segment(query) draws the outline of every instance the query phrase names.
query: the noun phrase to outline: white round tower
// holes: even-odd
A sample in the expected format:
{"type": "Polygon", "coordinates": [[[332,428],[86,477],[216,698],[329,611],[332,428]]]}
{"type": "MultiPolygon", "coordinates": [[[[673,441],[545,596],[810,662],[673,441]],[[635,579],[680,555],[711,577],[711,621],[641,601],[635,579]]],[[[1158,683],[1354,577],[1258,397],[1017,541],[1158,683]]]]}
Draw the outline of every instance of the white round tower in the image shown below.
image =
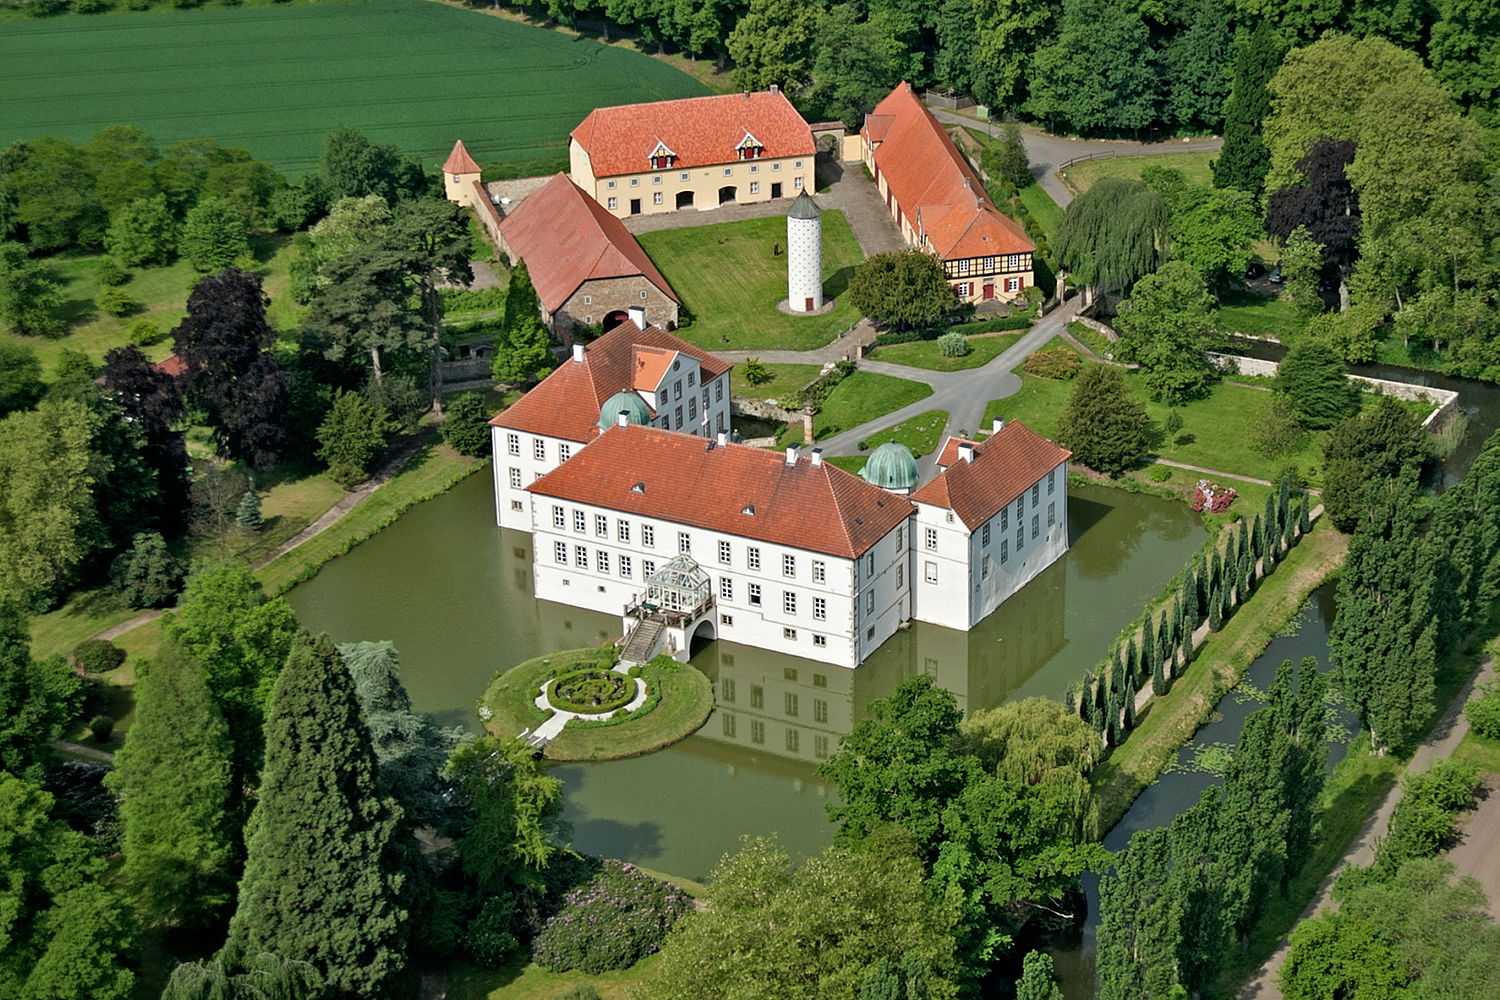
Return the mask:
{"type": "Polygon", "coordinates": [[[821,211],[804,189],[794,201],[787,218],[788,309],[797,313],[813,312],[821,309],[824,303],[821,273],[821,211]]]}

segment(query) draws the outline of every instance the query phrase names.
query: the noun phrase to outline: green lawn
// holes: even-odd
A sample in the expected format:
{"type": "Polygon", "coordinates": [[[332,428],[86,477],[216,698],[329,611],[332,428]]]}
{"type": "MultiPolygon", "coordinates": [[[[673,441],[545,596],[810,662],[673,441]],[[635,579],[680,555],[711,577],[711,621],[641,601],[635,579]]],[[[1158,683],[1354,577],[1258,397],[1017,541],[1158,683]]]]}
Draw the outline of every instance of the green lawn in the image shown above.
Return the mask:
{"type": "Polygon", "coordinates": [[[535,173],[566,168],[567,133],[595,107],[706,94],[704,85],[664,63],[634,51],[421,0],[370,0],[366,3],[200,10],[168,10],[85,20],[29,19],[5,24],[0,48],[0,144],[47,135],[82,141],[107,124],[136,124],[165,144],[208,135],[296,176],[315,164],[324,135],[341,125],[354,126],[376,140],[393,143],[434,169],[459,137],[480,162],[535,173]]]}
{"type": "Polygon", "coordinates": [[[1452,755],[1457,759],[1470,761],[1483,770],[1492,774],[1500,775],[1500,740],[1491,739],[1478,735],[1471,730],[1464,737],[1452,755]]]}
{"type": "Polygon", "coordinates": [[[1184,152],[1112,157],[1085,161],[1067,168],[1060,174],[1065,184],[1077,194],[1086,191],[1102,176],[1140,179],[1144,167],[1151,166],[1180,170],[1189,183],[1204,186],[1212,186],[1210,162],[1218,156],[1218,152],[1184,152]]]}
{"type": "MultiPolygon", "coordinates": [[[[813,349],[826,343],[861,319],[856,309],[842,300],[827,315],[794,317],[775,308],[787,296],[785,219],[774,217],[641,234],[639,240],[692,314],[692,322],[678,330],[678,335],[708,350],[813,349]]],[[[824,289],[827,297],[842,297],[854,269],[864,258],[841,211],[825,211],[822,216],[824,289]]]]}
{"type": "MultiPolygon", "coordinates": [[[[931,395],[931,387],[922,383],[864,371],[857,371],[839,383],[829,395],[814,420],[814,432],[820,440],[848,430],[931,395]]],[[[798,422],[787,426],[778,441],[780,447],[803,443],[803,426],[798,422]]]]}
{"type": "MultiPolygon", "coordinates": [[[[1158,457],[1225,472],[1271,480],[1286,466],[1295,464],[1316,486],[1320,480],[1321,443],[1326,432],[1307,432],[1300,447],[1291,454],[1269,459],[1257,454],[1252,445],[1252,433],[1268,395],[1262,390],[1231,381],[1214,384],[1208,396],[1179,407],[1185,425],[1172,440],[1163,440],[1157,451],[1158,457]]],[[[993,418],[1018,419],[1041,435],[1054,438],[1072,383],[1042,379],[1018,372],[1023,384],[1019,393],[1006,399],[992,401],[986,408],[983,425],[987,426],[993,418]]],[[[1165,421],[1170,410],[1165,404],[1149,401],[1134,375],[1126,373],[1127,383],[1158,426],[1165,421]]]]}
{"type": "Polygon", "coordinates": [[[547,748],[546,757],[566,761],[604,760],[647,754],[675,743],[697,731],[707,720],[714,706],[713,685],[703,673],[689,665],[684,665],[679,672],[661,674],[662,698],[655,708],[639,719],[607,727],[578,727],[571,722],[547,748]]]}
{"type": "Polygon", "coordinates": [[[1019,191],[1019,198],[1031,216],[1042,228],[1049,240],[1053,237],[1063,218],[1064,211],[1042,187],[1038,182],[1034,181],[1019,191]]]}
{"type": "Polygon", "coordinates": [[[1068,323],[1067,328],[1069,333],[1103,358],[1112,353],[1114,344],[1102,334],[1081,322],[1073,321],[1068,323]]]}
{"type": "Polygon", "coordinates": [[[1247,293],[1232,293],[1223,296],[1218,313],[1218,324],[1223,331],[1251,336],[1273,336],[1280,340],[1296,336],[1307,325],[1307,318],[1301,314],[1293,303],[1247,293]]]}
{"type": "MultiPolygon", "coordinates": [[[[153,361],[171,354],[170,332],[186,314],[186,301],[193,287],[203,277],[183,260],[167,266],[131,269],[130,279],[120,288],[142,307],[131,315],[119,319],[96,310],[93,302],[102,289],[96,273],[100,256],[79,256],[54,257],[46,261],[61,284],[62,314],[69,325],[67,335],[58,338],[20,337],[6,329],[0,331],[0,338],[27,344],[37,352],[47,378],[64,349],[84,352],[98,364],[109,349],[128,343],[127,330],[143,319],[155,323],[163,335],[159,342],[143,349],[153,361]]],[[[302,309],[290,297],[289,265],[294,254],[289,237],[279,234],[258,238],[256,250],[267,294],[272,298],[267,314],[273,326],[287,330],[295,325],[302,309]]]]}
{"type": "Polygon", "coordinates": [[[587,984],[595,989],[602,1000],[628,1000],[653,973],[660,960],[659,954],[648,956],[626,970],[595,975],[579,972],[553,973],[529,961],[529,954],[522,949],[498,970],[483,969],[461,963],[450,971],[448,998],[452,1000],[556,1000],[578,984],[587,984]]]}
{"type": "Polygon", "coordinates": [[[768,364],[764,366],[772,380],[757,386],[751,386],[744,376],[745,365],[741,363],[734,366],[731,373],[731,394],[735,396],[763,399],[774,399],[800,390],[816,379],[820,371],[820,366],[808,364],[768,364]]]}
{"type": "Polygon", "coordinates": [[[1020,332],[974,336],[969,337],[970,353],[962,357],[947,357],[942,354],[936,340],[891,345],[878,348],[869,355],[869,359],[939,371],[952,371],[975,368],[987,364],[1020,338],[1020,332]]]}

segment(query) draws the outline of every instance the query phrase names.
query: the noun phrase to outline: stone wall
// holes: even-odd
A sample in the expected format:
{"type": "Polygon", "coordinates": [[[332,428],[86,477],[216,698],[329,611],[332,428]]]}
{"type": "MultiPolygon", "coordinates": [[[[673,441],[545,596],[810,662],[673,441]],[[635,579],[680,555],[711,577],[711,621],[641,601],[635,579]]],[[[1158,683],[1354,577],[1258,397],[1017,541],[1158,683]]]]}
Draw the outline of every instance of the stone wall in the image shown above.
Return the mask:
{"type": "Polygon", "coordinates": [[[1076,321],[1099,333],[1111,342],[1118,341],[1118,333],[1111,327],[1093,318],[1081,314],[1076,317],[1076,321]]]}
{"type": "MultiPolygon", "coordinates": [[[[1432,425],[1437,418],[1455,405],[1459,395],[1456,391],[1410,383],[1379,379],[1351,374],[1346,377],[1368,391],[1372,391],[1398,399],[1422,401],[1432,405],[1436,408],[1424,419],[1423,427],[1432,425]]],[[[1253,376],[1274,377],[1280,368],[1277,362],[1261,359],[1214,353],[1207,355],[1213,364],[1222,370],[1253,376]]]]}
{"type": "Polygon", "coordinates": [[[555,334],[563,339],[576,326],[593,326],[602,323],[607,314],[614,311],[625,311],[633,307],[645,307],[647,322],[666,330],[676,329],[679,316],[679,305],[642,274],[623,277],[591,280],[584,283],[563,303],[551,318],[555,334]]]}

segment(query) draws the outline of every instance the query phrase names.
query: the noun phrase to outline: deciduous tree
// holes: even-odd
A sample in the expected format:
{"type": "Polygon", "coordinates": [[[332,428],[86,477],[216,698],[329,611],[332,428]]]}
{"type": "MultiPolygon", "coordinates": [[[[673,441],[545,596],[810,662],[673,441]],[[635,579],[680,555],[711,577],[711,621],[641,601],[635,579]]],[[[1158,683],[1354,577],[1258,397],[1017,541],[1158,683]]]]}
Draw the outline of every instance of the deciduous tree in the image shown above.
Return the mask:
{"type": "Polygon", "coordinates": [[[28,345],[12,341],[0,342],[0,418],[13,411],[29,409],[43,396],[44,388],[41,378],[41,367],[35,351],[28,345]]]}
{"type": "Polygon", "coordinates": [[[177,224],[163,193],[147,197],[139,198],[122,205],[111,215],[109,228],[105,237],[106,249],[122,264],[129,267],[168,263],[178,247],[177,224]]]}
{"type": "Polygon", "coordinates": [[[215,197],[205,197],[189,210],[183,222],[178,248],[182,256],[199,272],[218,272],[230,268],[247,255],[250,251],[248,224],[239,211],[222,199],[215,197]]]}
{"type": "Polygon", "coordinates": [[[1062,267],[1095,294],[1126,291],[1142,276],[1156,269],[1165,246],[1169,213],[1164,199],[1138,181],[1105,177],[1069,204],[1053,245],[1062,267]]]}
{"type": "Polygon", "coordinates": [[[893,330],[932,329],[955,311],[956,301],[940,261],[931,254],[916,249],[872,255],[856,268],[847,293],[850,303],[863,314],[893,330]]]}
{"type": "Polygon", "coordinates": [[[1204,394],[1216,371],[1205,353],[1218,342],[1217,328],[1212,309],[1215,304],[1199,271],[1188,263],[1172,260],[1136,283],[1129,299],[1121,303],[1116,323],[1121,335],[1116,347],[1117,357],[1140,364],[1141,378],[1154,399],[1176,405],[1204,394]]]}
{"type": "Polygon", "coordinates": [[[17,334],[60,337],[66,328],[57,312],[61,305],[60,286],[49,268],[39,261],[32,259],[26,246],[18,243],[0,241],[0,316],[17,334]]]}

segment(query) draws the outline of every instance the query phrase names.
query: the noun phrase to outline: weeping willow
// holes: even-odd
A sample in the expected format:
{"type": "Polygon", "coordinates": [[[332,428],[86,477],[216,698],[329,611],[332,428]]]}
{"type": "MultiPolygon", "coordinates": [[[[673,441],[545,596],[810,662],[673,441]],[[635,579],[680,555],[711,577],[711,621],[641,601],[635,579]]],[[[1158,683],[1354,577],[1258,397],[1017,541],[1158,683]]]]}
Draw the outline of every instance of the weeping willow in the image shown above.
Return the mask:
{"type": "Polygon", "coordinates": [[[1155,270],[1165,247],[1168,210],[1163,199],[1137,180],[1105,177],[1070,203],[1054,243],[1061,267],[1095,294],[1126,291],[1140,277],[1155,270]]]}

